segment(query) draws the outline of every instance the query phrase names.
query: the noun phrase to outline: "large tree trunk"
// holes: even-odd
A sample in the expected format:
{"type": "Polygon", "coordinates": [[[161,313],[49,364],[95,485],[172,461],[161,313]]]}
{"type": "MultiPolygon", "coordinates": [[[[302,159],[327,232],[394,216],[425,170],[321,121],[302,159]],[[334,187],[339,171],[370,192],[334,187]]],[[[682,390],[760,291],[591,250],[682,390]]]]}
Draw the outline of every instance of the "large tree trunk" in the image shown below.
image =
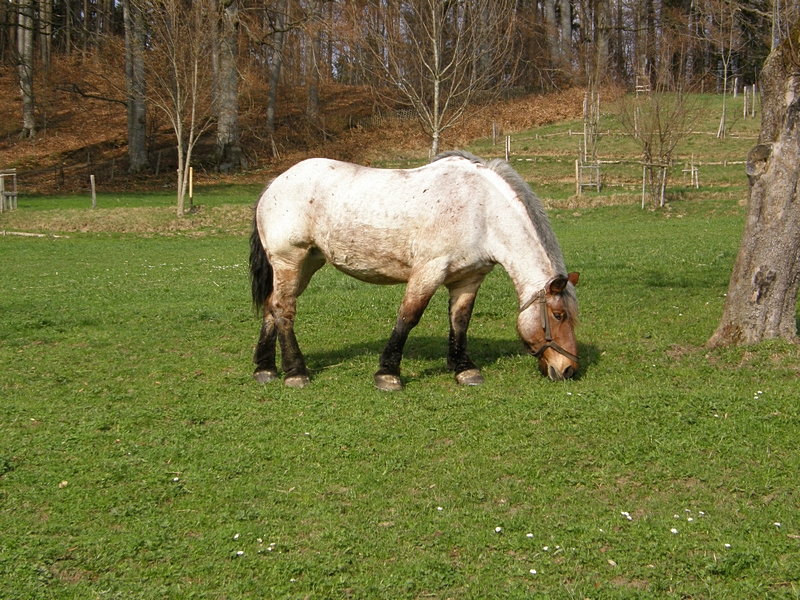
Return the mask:
{"type": "Polygon", "coordinates": [[[749,152],[746,168],[750,184],[747,215],[744,233],[731,278],[721,323],[707,344],[711,347],[736,344],[750,344],[773,338],[781,338],[797,343],[796,304],[800,272],[800,188],[798,184],[800,169],[800,60],[795,52],[800,46],[800,23],[797,23],[789,37],[767,58],[760,79],[763,113],[759,144],[749,152]]]}
{"type": "Polygon", "coordinates": [[[140,8],[134,0],[123,0],[123,14],[125,33],[125,63],[126,79],[129,173],[138,173],[149,170],[149,163],[147,147],[146,114],[146,82],[144,57],[145,51],[145,26],[140,8]]]}
{"type": "Polygon", "coordinates": [[[217,94],[217,133],[214,159],[220,170],[226,172],[248,167],[242,148],[240,139],[238,94],[239,88],[238,57],[238,34],[239,20],[237,0],[220,0],[222,10],[219,19],[218,54],[219,58],[216,90],[217,94]]]}
{"type": "Polygon", "coordinates": [[[17,67],[22,103],[23,128],[20,134],[20,138],[31,138],[36,136],[36,128],[34,112],[34,22],[33,15],[34,11],[33,0],[19,0],[17,38],[18,63],[17,67]]]}

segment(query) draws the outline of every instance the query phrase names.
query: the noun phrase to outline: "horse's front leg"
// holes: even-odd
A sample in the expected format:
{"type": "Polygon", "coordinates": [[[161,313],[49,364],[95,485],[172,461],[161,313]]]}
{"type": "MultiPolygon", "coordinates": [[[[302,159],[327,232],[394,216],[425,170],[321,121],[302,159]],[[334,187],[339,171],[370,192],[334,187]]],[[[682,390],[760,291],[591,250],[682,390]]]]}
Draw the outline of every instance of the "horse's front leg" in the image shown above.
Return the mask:
{"type": "Polygon", "coordinates": [[[375,385],[379,389],[386,391],[398,391],[404,389],[400,377],[400,367],[404,346],[410,332],[419,322],[431,298],[443,280],[445,272],[441,265],[434,261],[414,275],[408,282],[405,295],[400,308],[396,324],[381,355],[379,363],[379,369],[374,376],[375,385]]]}
{"type": "Polygon", "coordinates": [[[467,333],[478,288],[481,281],[476,284],[463,285],[459,287],[450,287],[449,317],[450,325],[447,364],[448,368],[455,372],[455,378],[458,383],[464,385],[479,385],[485,382],[476,364],[471,360],[467,352],[467,333]]]}

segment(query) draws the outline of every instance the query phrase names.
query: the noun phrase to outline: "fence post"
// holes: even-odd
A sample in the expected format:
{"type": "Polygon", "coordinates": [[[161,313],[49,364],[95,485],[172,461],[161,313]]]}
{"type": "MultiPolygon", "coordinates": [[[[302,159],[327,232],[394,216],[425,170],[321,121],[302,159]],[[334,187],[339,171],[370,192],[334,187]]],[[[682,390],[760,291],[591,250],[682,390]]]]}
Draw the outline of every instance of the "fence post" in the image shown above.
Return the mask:
{"type": "Polygon", "coordinates": [[[91,173],[90,178],[91,193],[92,203],[92,209],[96,209],[96,198],[95,179],[95,175],[91,173]]]}

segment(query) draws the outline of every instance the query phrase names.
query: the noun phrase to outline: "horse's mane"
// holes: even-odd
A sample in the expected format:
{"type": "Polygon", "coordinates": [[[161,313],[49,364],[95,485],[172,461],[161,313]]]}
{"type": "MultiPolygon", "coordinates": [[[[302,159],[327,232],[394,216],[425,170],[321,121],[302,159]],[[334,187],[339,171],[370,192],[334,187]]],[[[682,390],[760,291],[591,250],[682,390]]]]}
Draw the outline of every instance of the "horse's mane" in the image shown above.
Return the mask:
{"type": "MultiPolygon", "coordinates": [[[[458,150],[454,150],[441,153],[434,157],[431,162],[450,157],[463,158],[473,163],[487,167],[496,173],[508,184],[525,207],[529,217],[544,247],[545,251],[552,261],[558,274],[566,277],[567,273],[564,259],[559,244],[553,231],[543,205],[541,201],[522,177],[505,161],[501,159],[494,159],[488,162],[481,158],[466,151],[458,150]]],[[[577,322],[577,299],[575,295],[573,286],[567,286],[562,296],[565,308],[570,319],[577,322]]]]}

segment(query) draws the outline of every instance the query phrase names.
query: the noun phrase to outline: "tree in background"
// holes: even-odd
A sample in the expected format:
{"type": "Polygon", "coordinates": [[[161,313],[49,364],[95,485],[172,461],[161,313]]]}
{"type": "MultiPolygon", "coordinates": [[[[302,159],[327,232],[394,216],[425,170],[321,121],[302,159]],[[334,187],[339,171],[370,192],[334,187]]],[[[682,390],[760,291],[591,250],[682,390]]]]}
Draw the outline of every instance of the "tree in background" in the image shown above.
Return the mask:
{"type": "Polygon", "coordinates": [[[34,0],[18,0],[17,29],[16,33],[17,45],[17,71],[22,101],[22,118],[23,124],[20,134],[20,138],[34,138],[36,133],[34,90],[34,41],[35,37],[34,0]]]}
{"type": "Polygon", "coordinates": [[[706,26],[703,30],[703,35],[717,52],[720,74],[719,79],[722,83],[723,105],[717,137],[723,139],[726,135],[727,105],[727,97],[730,86],[729,80],[733,75],[734,60],[742,46],[743,39],[739,19],[741,12],[741,4],[736,0],[708,0],[703,4],[706,26]]]}
{"type": "MultiPolygon", "coordinates": [[[[431,139],[431,154],[438,154],[442,134],[461,118],[469,104],[480,95],[488,101],[511,81],[513,76],[513,48],[514,2],[510,0],[413,0],[408,2],[387,4],[381,20],[365,20],[368,25],[366,44],[373,57],[368,66],[376,80],[375,90],[389,101],[407,105],[414,110],[425,132],[431,139]]],[[[354,22],[360,21],[357,12],[353,16],[354,22]]]]}
{"type": "Polygon", "coordinates": [[[744,232],[729,284],[724,310],[719,326],[708,342],[709,347],[756,343],[769,339],[780,338],[798,344],[796,311],[798,287],[800,283],[800,191],[797,184],[800,173],[800,28],[799,20],[787,38],[767,58],[760,79],[763,112],[759,143],[749,152],[746,169],[749,180],[748,206],[744,232]]]}
{"type": "Polygon", "coordinates": [[[214,104],[217,117],[216,138],[214,153],[212,158],[218,169],[225,172],[247,167],[247,162],[242,148],[239,127],[239,82],[240,78],[238,66],[239,22],[239,0],[212,0],[212,4],[216,4],[214,30],[213,59],[215,86],[214,104]]]}
{"type": "Polygon", "coordinates": [[[147,108],[146,103],[145,48],[146,28],[143,15],[137,0],[123,0],[125,36],[125,72],[128,139],[129,172],[134,174],[149,170],[149,162],[147,146],[147,108]]]}
{"type": "MultiPolygon", "coordinates": [[[[154,0],[146,5],[149,24],[149,50],[146,61],[150,83],[150,101],[168,118],[176,138],[178,158],[177,179],[177,215],[183,216],[193,150],[201,135],[211,126],[213,121],[211,61],[211,32],[214,25],[214,11],[205,0],[195,0],[189,3],[182,0],[154,0]]],[[[131,0],[143,3],[148,0],[131,0]]]]}

